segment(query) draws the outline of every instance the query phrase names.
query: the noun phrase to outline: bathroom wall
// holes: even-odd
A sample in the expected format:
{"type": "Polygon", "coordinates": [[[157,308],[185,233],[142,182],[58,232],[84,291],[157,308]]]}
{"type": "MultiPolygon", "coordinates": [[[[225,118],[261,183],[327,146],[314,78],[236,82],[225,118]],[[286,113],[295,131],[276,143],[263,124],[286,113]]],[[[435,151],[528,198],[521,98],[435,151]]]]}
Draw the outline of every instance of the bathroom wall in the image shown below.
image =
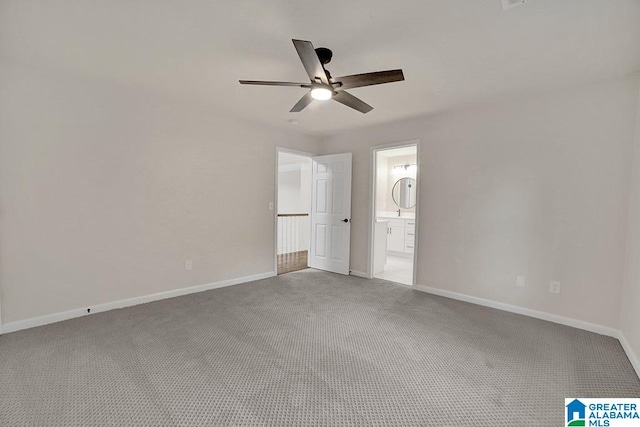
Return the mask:
{"type": "Polygon", "coordinates": [[[376,163],[376,213],[378,213],[390,211],[387,200],[391,191],[391,187],[389,184],[389,174],[388,167],[389,161],[387,157],[377,156],[376,163]]]}
{"type": "MultiPolygon", "coordinates": [[[[408,164],[412,165],[416,165],[417,159],[416,155],[387,156],[378,154],[377,158],[376,177],[376,214],[391,214],[397,211],[399,207],[394,201],[392,195],[392,191],[395,184],[400,178],[407,177],[416,178],[416,168],[411,168],[408,170],[394,170],[395,166],[408,164]]],[[[415,213],[415,208],[401,209],[405,213],[415,213]]],[[[390,153],[386,150],[381,153],[390,153]]]]}
{"type": "MultiPolygon", "coordinates": [[[[406,155],[404,156],[390,157],[388,160],[387,179],[388,185],[388,191],[386,192],[385,203],[385,211],[394,212],[398,210],[399,206],[394,201],[392,195],[392,191],[395,184],[399,179],[406,177],[416,179],[416,168],[411,168],[407,170],[394,170],[395,166],[410,164],[411,165],[416,165],[417,161],[417,155],[406,155]]],[[[411,208],[402,208],[401,213],[415,213],[415,207],[411,208]]]]}

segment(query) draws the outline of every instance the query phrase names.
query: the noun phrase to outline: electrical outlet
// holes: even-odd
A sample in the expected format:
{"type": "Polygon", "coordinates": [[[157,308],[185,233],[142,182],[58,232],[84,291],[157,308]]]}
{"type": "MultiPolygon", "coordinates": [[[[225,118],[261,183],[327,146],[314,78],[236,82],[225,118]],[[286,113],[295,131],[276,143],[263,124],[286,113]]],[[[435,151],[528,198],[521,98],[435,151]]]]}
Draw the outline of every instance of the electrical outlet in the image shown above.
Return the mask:
{"type": "Polygon", "coordinates": [[[518,287],[525,287],[525,276],[516,276],[516,282],[515,286],[518,287]]]}
{"type": "Polygon", "coordinates": [[[186,260],[185,263],[185,270],[187,271],[191,271],[193,267],[193,263],[192,260],[186,260]]]}
{"type": "Polygon", "coordinates": [[[560,294],[561,287],[560,286],[560,282],[556,281],[551,281],[550,284],[549,292],[551,293],[560,294]]]}

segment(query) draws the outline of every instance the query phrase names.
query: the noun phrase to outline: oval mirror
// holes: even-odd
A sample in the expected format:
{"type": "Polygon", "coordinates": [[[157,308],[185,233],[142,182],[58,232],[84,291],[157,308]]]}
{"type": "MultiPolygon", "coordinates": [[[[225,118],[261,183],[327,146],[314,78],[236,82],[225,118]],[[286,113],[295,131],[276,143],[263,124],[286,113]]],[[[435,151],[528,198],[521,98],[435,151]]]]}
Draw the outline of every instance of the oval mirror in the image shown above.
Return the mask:
{"type": "Polygon", "coordinates": [[[409,177],[405,177],[398,180],[394,185],[392,191],[392,197],[394,202],[401,208],[406,209],[413,208],[416,203],[416,183],[415,179],[409,177]]]}

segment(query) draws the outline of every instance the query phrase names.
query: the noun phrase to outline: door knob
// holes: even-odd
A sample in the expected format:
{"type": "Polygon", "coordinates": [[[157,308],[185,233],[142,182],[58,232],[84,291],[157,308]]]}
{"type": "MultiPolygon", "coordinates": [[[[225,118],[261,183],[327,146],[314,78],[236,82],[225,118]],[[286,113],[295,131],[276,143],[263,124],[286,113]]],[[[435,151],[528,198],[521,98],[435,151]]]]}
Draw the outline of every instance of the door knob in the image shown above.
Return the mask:
{"type": "Polygon", "coordinates": [[[349,221],[348,219],[343,219],[342,221],[346,223],[350,222],[349,221]]]}

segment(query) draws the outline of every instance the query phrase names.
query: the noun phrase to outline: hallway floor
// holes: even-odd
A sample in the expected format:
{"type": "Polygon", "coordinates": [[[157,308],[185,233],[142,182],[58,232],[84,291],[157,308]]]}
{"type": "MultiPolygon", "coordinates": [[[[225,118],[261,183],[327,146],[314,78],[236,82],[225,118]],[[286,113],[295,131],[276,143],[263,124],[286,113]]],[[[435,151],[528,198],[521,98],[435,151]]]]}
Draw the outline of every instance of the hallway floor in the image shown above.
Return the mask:
{"type": "Polygon", "coordinates": [[[308,251],[300,251],[291,253],[279,254],[277,257],[277,273],[278,275],[308,268],[308,251]]]}

